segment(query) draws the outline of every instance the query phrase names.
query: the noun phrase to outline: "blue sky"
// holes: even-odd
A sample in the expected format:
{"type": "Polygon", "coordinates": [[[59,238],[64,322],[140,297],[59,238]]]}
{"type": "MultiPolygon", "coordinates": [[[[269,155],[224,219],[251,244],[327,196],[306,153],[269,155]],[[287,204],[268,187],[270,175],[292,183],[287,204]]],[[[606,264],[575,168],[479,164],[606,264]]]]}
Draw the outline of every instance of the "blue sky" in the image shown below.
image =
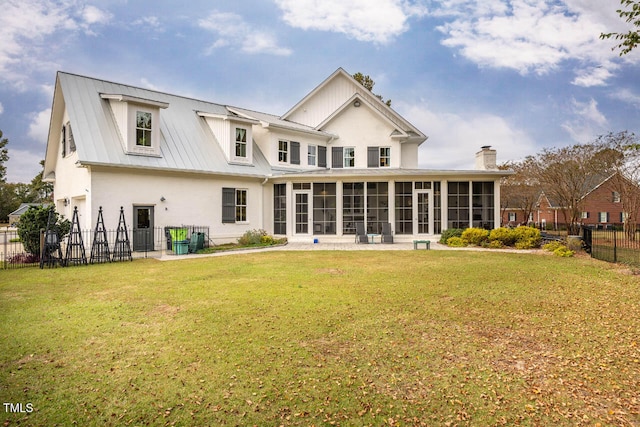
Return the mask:
{"type": "Polygon", "coordinates": [[[283,114],[338,68],[370,75],[376,82],[374,92],[392,100],[392,107],[430,137],[420,148],[420,166],[445,170],[472,168],[476,151],[485,144],[497,149],[499,163],[537,153],[543,148],[588,142],[605,133],[626,130],[640,134],[640,51],[621,57],[611,49],[615,41],[598,39],[601,32],[626,32],[629,28],[615,12],[620,6],[618,0],[238,0],[232,2],[193,0],[187,3],[165,0],[0,0],[0,129],[9,140],[8,182],[29,182],[40,170],[39,161],[44,158],[55,77],[58,70],[275,114],[283,114]]]}

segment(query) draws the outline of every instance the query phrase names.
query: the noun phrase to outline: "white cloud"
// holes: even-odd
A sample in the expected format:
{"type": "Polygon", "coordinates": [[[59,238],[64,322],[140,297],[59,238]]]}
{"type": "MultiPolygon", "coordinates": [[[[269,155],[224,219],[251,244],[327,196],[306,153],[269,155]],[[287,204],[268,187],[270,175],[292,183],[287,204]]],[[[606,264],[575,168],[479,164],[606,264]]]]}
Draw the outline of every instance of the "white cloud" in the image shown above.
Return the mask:
{"type": "Polygon", "coordinates": [[[603,85],[617,67],[613,61],[618,55],[612,52],[610,44],[599,39],[600,32],[615,31],[616,19],[615,7],[604,6],[600,0],[450,0],[440,2],[440,6],[431,13],[448,21],[437,28],[445,35],[443,45],[456,49],[465,57],[483,67],[508,68],[523,74],[531,73],[545,74],[557,68],[565,61],[573,60],[581,64],[573,83],[582,86],[603,85]]]}
{"type": "Polygon", "coordinates": [[[57,43],[62,44],[59,40],[55,41],[57,36],[72,35],[81,29],[90,34],[94,26],[107,23],[111,15],[93,6],[86,6],[78,14],[77,9],[77,0],[22,0],[20,1],[3,2],[0,19],[0,80],[11,84],[20,89],[26,89],[28,77],[35,71],[44,70],[48,71],[52,68],[51,59],[57,43]]]}
{"type": "Polygon", "coordinates": [[[10,159],[6,162],[7,174],[6,178],[7,182],[16,183],[20,182],[29,183],[41,170],[40,161],[44,159],[44,151],[41,155],[35,154],[31,151],[16,149],[10,146],[9,151],[10,159]]]}
{"type": "Polygon", "coordinates": [[[632,105],[637,108],[640,108],[640,95],[632,92],[630,89],[622,88],[617,90],[610,94],[611,98],[619,100],[632,105]]]}
{"type": "Polygon", "coordinates": [[[567,120],[562,124],[562,128],[567,132],[574,141],[581,143],[586,143],[592,141],[599,135],[606,133],[608,124],[606,116],[599,111],[597,101],[591,99],[587,102],[582,102],[572,99],[572,118],[567,120]]]}
{"type": "Polygon", "coordinates": [[[475,169],[475,153],[479,151],[482,146],[489,145],[496,149],[499,163],[521,159],[530,154],[534,154],[537,150],[533,141],[525,132],[514,127],[503,118],[492,114],[459,114],[432,110],[429,106],[424,104],[412,105],[405,105],[400,104],[398,108],[403,111],[402,115],[429,136],[428,140],[421,145],[420,150],[421,167],[437,169],[475,169]]]}
{"type": "Polygon", "coordinates": [[[33,139],[45,145],[47,141],[49,128],[49,123],[51,116],[51,109],[47,109],[33,114],[32,117],[31,124],[29,125],[28,136],[33,139]]]}
{"type": "Polygon", "coordinates": [[[265,30],[254,28],[250,25],[239,15],[232,13],[213,11],[207,18],[198,20],[199,27],[217,34],[217,38],[211,45],[207,51],[208,54],[217,49],[230,46],[238,46],[244,53],[254,54],[263,53],[281,56],[287,56],[292,53],[291,49],[279,46],[277,39],[272,33],[265,30]]]}
{"type": "Polygon", "coordinates": [[[384,44],[403,33],[410,27],[407,22],[410,17],[420,17],[426,15],[427,11],[425,7],[417,3],[404,0],[379,0],[372,4],[370,0],[276,0],[276,3],[284,13],[283,19],[290,26],[307,30],[316,30],[342,33],[361,41],[372,42],[384,44]]]}

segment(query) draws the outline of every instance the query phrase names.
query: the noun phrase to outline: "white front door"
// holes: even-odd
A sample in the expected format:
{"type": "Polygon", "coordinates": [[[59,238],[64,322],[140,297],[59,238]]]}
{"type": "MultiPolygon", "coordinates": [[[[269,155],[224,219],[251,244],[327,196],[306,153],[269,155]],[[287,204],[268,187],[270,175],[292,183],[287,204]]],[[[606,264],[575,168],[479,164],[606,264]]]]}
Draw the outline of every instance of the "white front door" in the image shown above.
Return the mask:
{"type": "Polygon", "coordinates": [[[432,234],[433,226],[433,196],[431,190],[415,190],[413,197],[413,218],[414,223],[413,226],[415,234],[432,234]]]}

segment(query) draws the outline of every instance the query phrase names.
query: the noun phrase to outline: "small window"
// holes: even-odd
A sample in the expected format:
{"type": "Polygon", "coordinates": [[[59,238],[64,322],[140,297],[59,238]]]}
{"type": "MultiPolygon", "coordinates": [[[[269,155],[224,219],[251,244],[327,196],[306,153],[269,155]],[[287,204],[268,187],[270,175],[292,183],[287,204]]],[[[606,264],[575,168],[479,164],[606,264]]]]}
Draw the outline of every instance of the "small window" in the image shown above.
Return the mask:
{"type": "Polygon", "coordinates": [[[382,167],[389,167],[390,165],[390,147],[380,147],[379,166],[382,167]]]}
{"type": "Polygon", "coordinates": [[[620,193],[614,191],[613,193],[612,191],[612,202],[615,203],[620,203],[621,199],[620,198],[620,193]]]}
{"type": "Polygon", "coordinates": [[[343,166],[346,168],[350,168],[355,166],[355,148],[351,147],[344,147],[343,150],[343,166]]]}
{"type": "Polygon", "coordinates": [[[293,189],[296,190],[310,190],[311,188],[311,183],[293,183],[293,189]]]}
{"type": "Polygon", "coordinates": [[[308,165],[311,166],[315,166],[316,164],[317,149],[316,145],[309,145],[308,148],[308,165]]]}
{"type": "Polygon", "coordinates": [[[152,115],[150,112],[136,111],[136,146],[147,147],[151,147],[151,137],[152,115]]]}
{"type": "Polygon", "coordinates": [[[235,141],[235,156],[240,157],[247,158],[247,130],[242,128],[236,128],[235,141]]]}
{"type": "Polygon", "coordinates": [[[511,222],[515,222],[517,217],[515,212],[509,212],[508,215],[508,221],[511,222]]]}
{"type": "Polygon", "coordinates": [[[588,219],[589,217],[589,212],[582,212],[581,214],[581,218],[584,219],[588,219]]]}
{"type": "Polygon", "coordinates": [[[608,221],[608,212],[599,212],[598,215],[598,221],[601,223],[607,223],[608,221]]]}
{"type": "Polygon", "coordinates": [[[278,161],[284,163],[288,162],[288,141],[286,141],[280,140],[278,144],[278,161]]]}

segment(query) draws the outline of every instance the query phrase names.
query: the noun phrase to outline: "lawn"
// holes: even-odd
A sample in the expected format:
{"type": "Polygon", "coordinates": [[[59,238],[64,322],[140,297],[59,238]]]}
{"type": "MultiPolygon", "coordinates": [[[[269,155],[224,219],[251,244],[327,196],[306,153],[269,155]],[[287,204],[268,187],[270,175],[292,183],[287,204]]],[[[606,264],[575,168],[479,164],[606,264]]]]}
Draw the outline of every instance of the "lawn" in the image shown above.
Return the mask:
{"type": "Polygon", "coordinates": [[[6,425],[200,425],[359,425],[474,425],[598,426],[640,424],[640,278],[618,267],[584,257],[568,258],[529,254],[459,251],[295,252],[279,251],[167,262],[148,259],[116,264],[46,270],[30,269],[0,271],[0,400],[6,404],[2,419],[6,425]],[[8,413],[6,403],[22,404],[23,413],[8,413]]]}

